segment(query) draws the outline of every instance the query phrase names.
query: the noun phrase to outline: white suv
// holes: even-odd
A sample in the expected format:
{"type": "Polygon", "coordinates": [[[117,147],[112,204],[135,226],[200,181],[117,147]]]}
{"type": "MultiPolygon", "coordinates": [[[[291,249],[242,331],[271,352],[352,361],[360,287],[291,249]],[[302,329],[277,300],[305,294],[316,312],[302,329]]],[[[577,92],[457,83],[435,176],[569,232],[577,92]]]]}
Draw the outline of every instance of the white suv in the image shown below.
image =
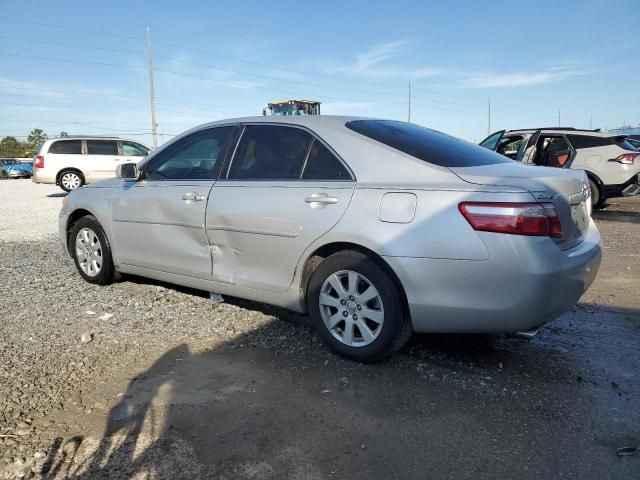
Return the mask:
{"type": "Polygon", "coordinates": [[[493,133],[479,144],[484,147],[521,162],[534,165],[585,170],[590,182],[592,203],[595,208],[602,207],[606,198],[636,195],[640,193],[640,152],[626,140],[625,135],[603,133],[596,130],[580,130],[572,128],[540,128],[542,129],[504,130],[493,133]]]}
{"type": "Polygon", "coordinates": [[[115,170],[118,165],[128,162],[139,162],[149,153],[150,148],[139,142],[111,137],[66,137],[46,140],[42,145],[34,158],[32,181],[36,183],[58,184],[62,189],[68,192],[86,184],[115,176],[115,170]]]}

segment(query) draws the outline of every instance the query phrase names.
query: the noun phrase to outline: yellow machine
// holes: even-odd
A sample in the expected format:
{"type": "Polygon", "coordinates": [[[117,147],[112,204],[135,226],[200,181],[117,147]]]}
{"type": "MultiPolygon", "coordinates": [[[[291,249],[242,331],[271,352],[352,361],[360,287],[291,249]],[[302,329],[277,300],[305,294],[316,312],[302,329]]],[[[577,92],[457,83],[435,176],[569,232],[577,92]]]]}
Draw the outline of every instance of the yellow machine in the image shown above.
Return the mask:
{"type": "Polygon", "coordinates": [[[270,115],[282,116],[297,115],[320,115],[320,102],[308,100],[284,100],[286,101],[273,102],[268,104],[268,107],[263,109],[263,115],[266,116],[268,110],[270,115]]]}

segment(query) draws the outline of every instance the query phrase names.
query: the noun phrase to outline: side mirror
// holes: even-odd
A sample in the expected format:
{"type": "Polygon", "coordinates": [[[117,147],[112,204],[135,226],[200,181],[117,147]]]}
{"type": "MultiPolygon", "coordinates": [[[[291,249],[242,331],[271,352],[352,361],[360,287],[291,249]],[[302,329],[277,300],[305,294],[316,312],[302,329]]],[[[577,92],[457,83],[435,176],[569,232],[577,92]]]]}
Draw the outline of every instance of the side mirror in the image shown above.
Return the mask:
{"type": "Polygon", "coordinates": [[[136,164],[132,162],[133,163],[124,163],[117,166],[115,173],[117,178],[125,180],[130,180],[135,181],[139,180],[140,176],[140,172],[136,164]]]}

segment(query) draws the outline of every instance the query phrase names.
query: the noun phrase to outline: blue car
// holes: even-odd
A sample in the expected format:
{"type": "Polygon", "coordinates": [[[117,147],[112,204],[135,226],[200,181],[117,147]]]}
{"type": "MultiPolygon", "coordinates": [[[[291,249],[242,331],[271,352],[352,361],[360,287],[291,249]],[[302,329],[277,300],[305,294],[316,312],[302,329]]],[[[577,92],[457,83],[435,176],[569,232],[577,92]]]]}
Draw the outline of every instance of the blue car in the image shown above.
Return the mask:
{"type": "Polygon", "coordinates": [[[0,174],[0,178],[4,179],[11,178],[28,178],[32,176],[32,163],[21,163],[14,159],[0,158],[0,165],[1,169],[0,174]]]}

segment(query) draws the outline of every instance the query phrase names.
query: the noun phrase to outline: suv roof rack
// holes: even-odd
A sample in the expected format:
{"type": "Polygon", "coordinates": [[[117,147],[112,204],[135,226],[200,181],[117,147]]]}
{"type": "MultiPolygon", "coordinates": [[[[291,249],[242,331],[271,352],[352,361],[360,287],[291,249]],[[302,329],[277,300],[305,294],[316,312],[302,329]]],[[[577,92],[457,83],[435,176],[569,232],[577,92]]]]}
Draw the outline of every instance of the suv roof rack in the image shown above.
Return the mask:
{"type": "Polygon", "coordinates": [[[536,128],[523,128],[511,130],[507,130],[509,131],[513,131],[536,130],[564,130],[572,131],[595,132],[601,132],[601,128],[593,129],[581,129],[573,127],[538,127],[536,128]]]}

